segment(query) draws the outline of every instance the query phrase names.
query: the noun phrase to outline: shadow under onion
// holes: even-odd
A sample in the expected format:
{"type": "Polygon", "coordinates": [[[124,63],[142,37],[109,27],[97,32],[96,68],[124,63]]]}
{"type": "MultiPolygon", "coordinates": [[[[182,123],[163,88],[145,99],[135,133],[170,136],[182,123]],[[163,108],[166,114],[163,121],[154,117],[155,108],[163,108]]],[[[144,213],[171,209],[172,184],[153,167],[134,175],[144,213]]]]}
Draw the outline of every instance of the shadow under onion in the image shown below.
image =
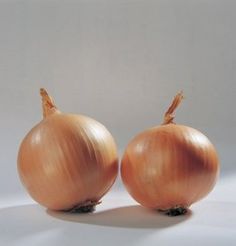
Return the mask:
{"type": "Polygon", "coordinates": [[[142,229],[149,228],[163,228],[170,227],[185,221],[191,217],[192,213],[189,209],[185,215],[174,217],[170,217],[161,213],[157,211],[145,208],[139,205],[134,205],[132,206],[127,206],[110,209],[98,212],[82,214],[80,213],[71,213],[60,211],[54,211],[47,209],[47,213],[51,216],[58,219],[77,223],[94,225],[101,226],[115,227],[130,228],[138,228],[142,229]]]}

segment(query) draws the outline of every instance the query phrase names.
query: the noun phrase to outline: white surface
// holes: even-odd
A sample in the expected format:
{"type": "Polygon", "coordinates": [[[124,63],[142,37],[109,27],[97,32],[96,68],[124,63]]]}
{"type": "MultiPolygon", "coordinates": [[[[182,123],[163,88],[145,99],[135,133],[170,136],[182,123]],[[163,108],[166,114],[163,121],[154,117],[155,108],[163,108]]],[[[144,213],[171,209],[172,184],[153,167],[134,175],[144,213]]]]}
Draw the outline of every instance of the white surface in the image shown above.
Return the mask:
{"type": "Polygon", "coordinates": [[[1,201],[2,207],[0,211],[0,245],[9,246],[48,246],[81,245],[85,246],[96,245],[131,245],[144,246],[148,245],[152,246],[161,245],[210,245],[235,246],[236,238],[236,212],[235,214],[236,202],[235,192],[236,186],[236,177],[233,176],[218,183],[215,189],[207,198],[192,206],[191,211],[186,216],[169,217],[144,208],[138,205],[128,196],[126,192],[111,192],[103,199],[103,203],[98,206],[96,211],[92,214],[70,214],[66,213],[49,211],[38,205],[34,204],[29,200],[14,199],[1,201]]]}

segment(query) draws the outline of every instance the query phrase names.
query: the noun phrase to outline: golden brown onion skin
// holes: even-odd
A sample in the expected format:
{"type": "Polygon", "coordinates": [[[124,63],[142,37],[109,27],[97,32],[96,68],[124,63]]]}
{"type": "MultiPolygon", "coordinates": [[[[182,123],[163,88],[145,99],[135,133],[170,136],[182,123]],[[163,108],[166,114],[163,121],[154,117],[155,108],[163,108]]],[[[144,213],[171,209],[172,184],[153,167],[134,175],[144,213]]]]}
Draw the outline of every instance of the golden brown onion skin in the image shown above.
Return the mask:
{"type": "Polygon", "coordinates": [[[137,202],[146,207],[157,209],[166,210],[177,207],[182,207],[186,208],[195,202],[207,195],[214,187],[219,171],[219,165],[216,150],[207,137],[200,132],[192,128],[185,126],[172,123],[160,126],[149,129],[135,137],[128,145],[123,156],[121,167],[121,173],[122,179],[127,189],[131,195],[137,202]]]}
{"type": "Polygon", "coordinates": [[[92,119],[84,116],[78,115],[58,113],[54,113],[44,119],[29,132],[22,142],[18,154],[18,170],[21,180],[31,196],[39,203],[48,208],[56,210],[64,210],[72,208],[77,205],[85,203],[89,201],[99,201],[103,195],[107,192],[114,182],[116,178],[118,170],[118,160],[115,142],[111,135],[103,125],[92,119]]]}

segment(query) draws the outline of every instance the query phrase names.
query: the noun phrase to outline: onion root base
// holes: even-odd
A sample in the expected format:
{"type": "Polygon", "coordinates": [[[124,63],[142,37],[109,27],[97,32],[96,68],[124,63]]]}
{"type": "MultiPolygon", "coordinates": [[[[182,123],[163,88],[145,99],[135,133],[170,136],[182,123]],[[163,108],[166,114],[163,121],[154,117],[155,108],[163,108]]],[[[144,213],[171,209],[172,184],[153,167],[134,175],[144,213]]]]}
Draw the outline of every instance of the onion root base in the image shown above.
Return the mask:
{"type": "Polygon", "coordinates": [[[65,210],[65,212],[76,213],[91,213],[95,211],[96,205],[100,204],[102,202],[100,201],[94,201],[88,200],[88,201],[81,203],[67,210],[65,210]]]}
{"type": "Polygon", "coordinates": [[[187,208],[180,206],[175,206],[175,207],[168,209],[159,209],[157,210],[171,217],[182,215],[186,214],[188,210],[187,208]]]}

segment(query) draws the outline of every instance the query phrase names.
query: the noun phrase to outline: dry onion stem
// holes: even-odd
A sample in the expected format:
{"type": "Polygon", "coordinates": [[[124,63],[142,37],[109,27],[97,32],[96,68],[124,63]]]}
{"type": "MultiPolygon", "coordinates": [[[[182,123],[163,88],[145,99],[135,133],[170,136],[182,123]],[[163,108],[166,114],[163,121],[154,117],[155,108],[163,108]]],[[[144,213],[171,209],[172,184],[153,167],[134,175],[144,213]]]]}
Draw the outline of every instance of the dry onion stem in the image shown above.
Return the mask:
{"type": "Polygon", "coordinates": [[[128,145],[126,149],[122,160],[121,169],[122,179],[128,191],[138,202],[144,206],[162,211],[171,216],[174,216],[185,213],[190,205],[207,195],[214,187],[219,171],[219,165],[216,150],[207,137],[200,132],[190,127],[173,123],[174,117],[173,113],[183,98],[183,93],[181,92],[176,95],[171,105],[165,114],[164,123],[160,126],[151,128],[137,135],[128,145]]]}
{"type": "Polygon", "coordinates": [[[94,206],[100,203],[101,197],[107,192],[114,182],[116,178],[118,170],[118,158],[115,143],[112,136],[102,124],[88,117],[80,115],[61,113],[57,108],[53,100],[48,94],[45,89],[41,89],[43,112],[44,119],[31,130],[26,136],[21,144],[18,155],[18,170],[21,180],[31,196],[38,202],[44,206],[56,210],[60,210],[84,212],[90,212],[94,210],[94,206]]]}

